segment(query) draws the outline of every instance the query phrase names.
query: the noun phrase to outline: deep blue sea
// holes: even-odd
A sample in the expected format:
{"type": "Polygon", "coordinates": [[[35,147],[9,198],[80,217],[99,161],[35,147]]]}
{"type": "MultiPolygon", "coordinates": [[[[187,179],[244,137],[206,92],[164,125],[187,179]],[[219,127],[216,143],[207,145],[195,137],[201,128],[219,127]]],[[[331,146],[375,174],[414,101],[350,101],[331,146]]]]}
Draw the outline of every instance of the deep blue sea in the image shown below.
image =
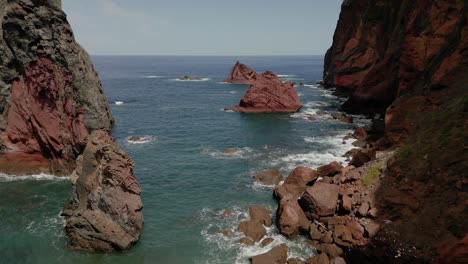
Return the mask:
{"type": "Polygon", "coordinates": [[[342,100],[332,95],[332,91],[319,88],[315,84],[322,76],[323,56],[233,57],[131,56],[93,56],[93,61],[99,73],[116,121],[113,133],[119,143],[132,157],[136,164],[134,172],[143,189],[145,226],[141,241],[128,252],[109,255],[98,255],[67,251],[60,210],[68,199],[71,185],[68,180],[44,175],[25,177],[0,176],[0,263],[140,263],[185,264],[196,263],[217,264],[248,263],[248,257],[262,253],[281,243],[288,243],[290,257],[310,257],[315,251],[301,239],[287,240],[279,235],[274,227],[268,230],[268,236],[275,238],[275,242],[268,247],[242,247],[238,242],[240,235],[235,231],[239,222],[247,218],[247,210],[250,204],[264,204],[275,215],[276,203],[272,196],[272,187],[254,184],[253,176],[261,170],[279,168],[285,176],[298,165],[314,167],[336,160],[344,162],[343,154],[352,147],[350,141],[343,142],[342,138],[356,127],[365,124],[366,120],[357,118],[355,124],[346,124],[329,118],[329,115],[319,116],[317,123],[307,120],[319,110],[336,111],[342,100]],[[297,114],[242,114],[223,111],[223,108],[237,104],[249,86],[223,83],[237,59],[259,72],[271,69],[283,79],[307,84],[296,88],[305,107],[297,114]],[[179,81],[178,78],[185,75],[201,77],[202,81],[179,81]],[[229,239],[216,232],[230,228],[235,234],[229,239]],[[145,142],[135,145],[127,140],[133,136],[143,137],[145,142]],[[237,148],[238,152],[233,155],[223,153],[226,148],[237,148]],[[226,217],[221,215],[224,210],[232,210],[234,214],[226,217]]]}

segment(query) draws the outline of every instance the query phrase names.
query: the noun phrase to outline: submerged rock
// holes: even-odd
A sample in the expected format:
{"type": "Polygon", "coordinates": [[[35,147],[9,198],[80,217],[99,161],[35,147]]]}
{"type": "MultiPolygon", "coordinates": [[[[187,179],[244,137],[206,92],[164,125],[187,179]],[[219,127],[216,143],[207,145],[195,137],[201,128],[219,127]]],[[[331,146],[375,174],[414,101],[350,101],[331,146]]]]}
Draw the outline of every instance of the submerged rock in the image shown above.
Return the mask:
{"type": "Polygon", "coordinates": [[[113,138],[105,131],[94,131],[89,137],[84,153],[77,160],[77,167],[73,175],[73,189],[70,201],[65,207],[62,214],[65,218],[66,222],[65,230],[69,238],[69,247],[76,250],[105,252],[111,252],[115,250],[126,250],[139,240],[143,226],[142,202],[140,197],[141,189],[133,174],[133,168],[134,164],[130,157],[117,146],[113,138]]]}
{"type": "Polygon", "coordinates": [[[279,184],[283,178],[283,177],[280,171],[278,170],[266,170],[268,171],[263,171],[258,173],[255,177],[255,181],[262,184],[266,185],[275,186],[279,184]]]}

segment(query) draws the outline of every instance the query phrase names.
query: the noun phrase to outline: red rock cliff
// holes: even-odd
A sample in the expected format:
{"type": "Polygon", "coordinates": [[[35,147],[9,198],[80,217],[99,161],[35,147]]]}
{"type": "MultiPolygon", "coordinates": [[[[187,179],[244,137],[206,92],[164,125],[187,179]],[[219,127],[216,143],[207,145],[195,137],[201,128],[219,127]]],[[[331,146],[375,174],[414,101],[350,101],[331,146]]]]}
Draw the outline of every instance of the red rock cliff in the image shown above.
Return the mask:
{"type": "Polygon", "coordinates": [[[0,54],[2,62],[0,73],[0,171],[14,174],[28,174],[42,172],[63,175],[69,174],[74,170],[76,157],[81,153],[85,145],[85,138],[91,131],[112,128],[113,120],[106,98],[103,94],[99,79],[88,55],[76,42],[65,15],[60,8],[60,1],[43,1],[11,1],[7,3],[0,3],[0,23],[2,27],[0,34],[0,54]]]}
{"type": "Polygon", "coordinates": [[[327,53],[325,61],[324,80],[326,85],[340,88],[348,91],[352,94],[344,106],[347,110],[357,112],[365,112],[383,110],[388,106],[398,97],[415,87],[439,81],[459,63],[463,53],[468,46],[468,37],[467,18],[468,4],[465,0],[442,1],[418,0],[373,1],[365,0],[345,0],[342,5],[342,9],[333,40],[333,44],[327,53]]]}

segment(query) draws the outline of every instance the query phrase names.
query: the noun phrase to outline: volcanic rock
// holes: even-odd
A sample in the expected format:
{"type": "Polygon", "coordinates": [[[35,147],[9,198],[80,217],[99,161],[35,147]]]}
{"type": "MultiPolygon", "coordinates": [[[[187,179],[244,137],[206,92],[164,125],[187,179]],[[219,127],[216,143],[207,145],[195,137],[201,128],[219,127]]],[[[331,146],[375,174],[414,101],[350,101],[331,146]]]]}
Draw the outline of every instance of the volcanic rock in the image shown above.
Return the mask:
{"type": "Polygon", "coordinates": [[[245,234],[247,236],[246,237],[250,238],[256,242],[259,242],[266,234],[266,230],[262,224],[258,222],[252,221],[244,221],[239,224],[239,231],[245,234]]]}
{"type": "Polygon", "coordinates": [[[306,260],[306,264],[328,264],[330,263],[329,259],[325,253],[320,253],[322,254],[317,255],[306,260]]]}
{"type": "Polygon", "coordinates": [[[252,257],[250,259],[251,264],[286,264],[288,249],[288,248],[286,244],[282,244],[280,245],[275,247],[271,250],[263,254],[252,257]]]}
{"type": "Polygon", "coordinates": [[[284,184],[290,184],[294,185],[305,186],[309,184],[317,179],[319,175],[318,175],[317,171],[307,167],[306,167],[301,166],[296,168],[288,175],[289,176],[285,179],[284,184]]]}
{"type": "Polygon", "coordinates": [[[321,176],[333,176],[340,172],[343,167],[339,163],[335,161],[327,165],[324,165],[318,168],[317,169],[318,174],[321,176]]]}
{"type": "Polygon", "coordinates": [[[329,216],[335,213],[338,200],[339,191],[340,187],[337,185],[318,182],[311,187],[307,188],[302,196],[299,201],[299,203],[304,211],[321,216],[329,216]]]}
{"type": "Polygon", "coordinates": [[[294,82],[282,82],[273,72],[268,71],[260,75],[257,75],[255,81],[252,81],[250,87],[237,106],[226,108],[226,110],[230,110],[238,112],[251,113],[284,113],[297,112],[302,106],[297,93],[294,87],[294,82]]]}
{"type": "Polygon", "coordinates": [[[280,233],[288,237],[291,237],[297,235],[301,232],[307,231],[309,227],[309,222],[303,211],[299,205],[297,201],[291,194],[287,194],[281,199],[278,210],[277,217],[277,225],[280,233]]]}
{"type": "Polygon", "coordinates": [[[250,84],[254,81],[256,80],[257,73],[245,65],[240,63],[238,60],[231,70],[230,74],[226,80],[224,81],[226,82],[236,84],[250,84]]]}
{"type": "Polygon", "coordinates": [[[272,221],[271,216],[269,212],[265,207],[258,205],[251,205],[249,209],[249,213],[251,220],[252,221],[260,223],[268,227],[272,225],[272,221]]]}
{"type": "Polygon", "coordinates": [[[73,189],[70,201],[65,207],[62,214],[65,216],[66,224],[65,230],[69,238],[69,248],[86,251],[109,252],[116,250],[126,250],[139,240],[143,226],[142,202],[140,197],[141,189],[132,172],[134,164],[130,157],[117,146],[113,138],[104,130],[95,131],[90,135],[84,153],[77,159],[77,167],[74,173],[73,189]]]}

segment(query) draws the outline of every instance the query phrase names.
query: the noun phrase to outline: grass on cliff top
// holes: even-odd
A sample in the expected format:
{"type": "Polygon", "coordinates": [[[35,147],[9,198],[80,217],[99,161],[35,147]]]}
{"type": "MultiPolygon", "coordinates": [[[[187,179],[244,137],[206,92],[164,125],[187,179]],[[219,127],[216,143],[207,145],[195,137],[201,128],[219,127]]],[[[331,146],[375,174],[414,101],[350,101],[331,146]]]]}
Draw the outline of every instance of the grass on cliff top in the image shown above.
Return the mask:
{"type": "Polygon", "coordinates": [[[380,171],[383,165],[383,163],[381,162],[373,166],[369,169],[367,173],[363,178],[363,184],[366,186],[370,185],[374,180],[376,177],[380,176],[380,171]]]}

